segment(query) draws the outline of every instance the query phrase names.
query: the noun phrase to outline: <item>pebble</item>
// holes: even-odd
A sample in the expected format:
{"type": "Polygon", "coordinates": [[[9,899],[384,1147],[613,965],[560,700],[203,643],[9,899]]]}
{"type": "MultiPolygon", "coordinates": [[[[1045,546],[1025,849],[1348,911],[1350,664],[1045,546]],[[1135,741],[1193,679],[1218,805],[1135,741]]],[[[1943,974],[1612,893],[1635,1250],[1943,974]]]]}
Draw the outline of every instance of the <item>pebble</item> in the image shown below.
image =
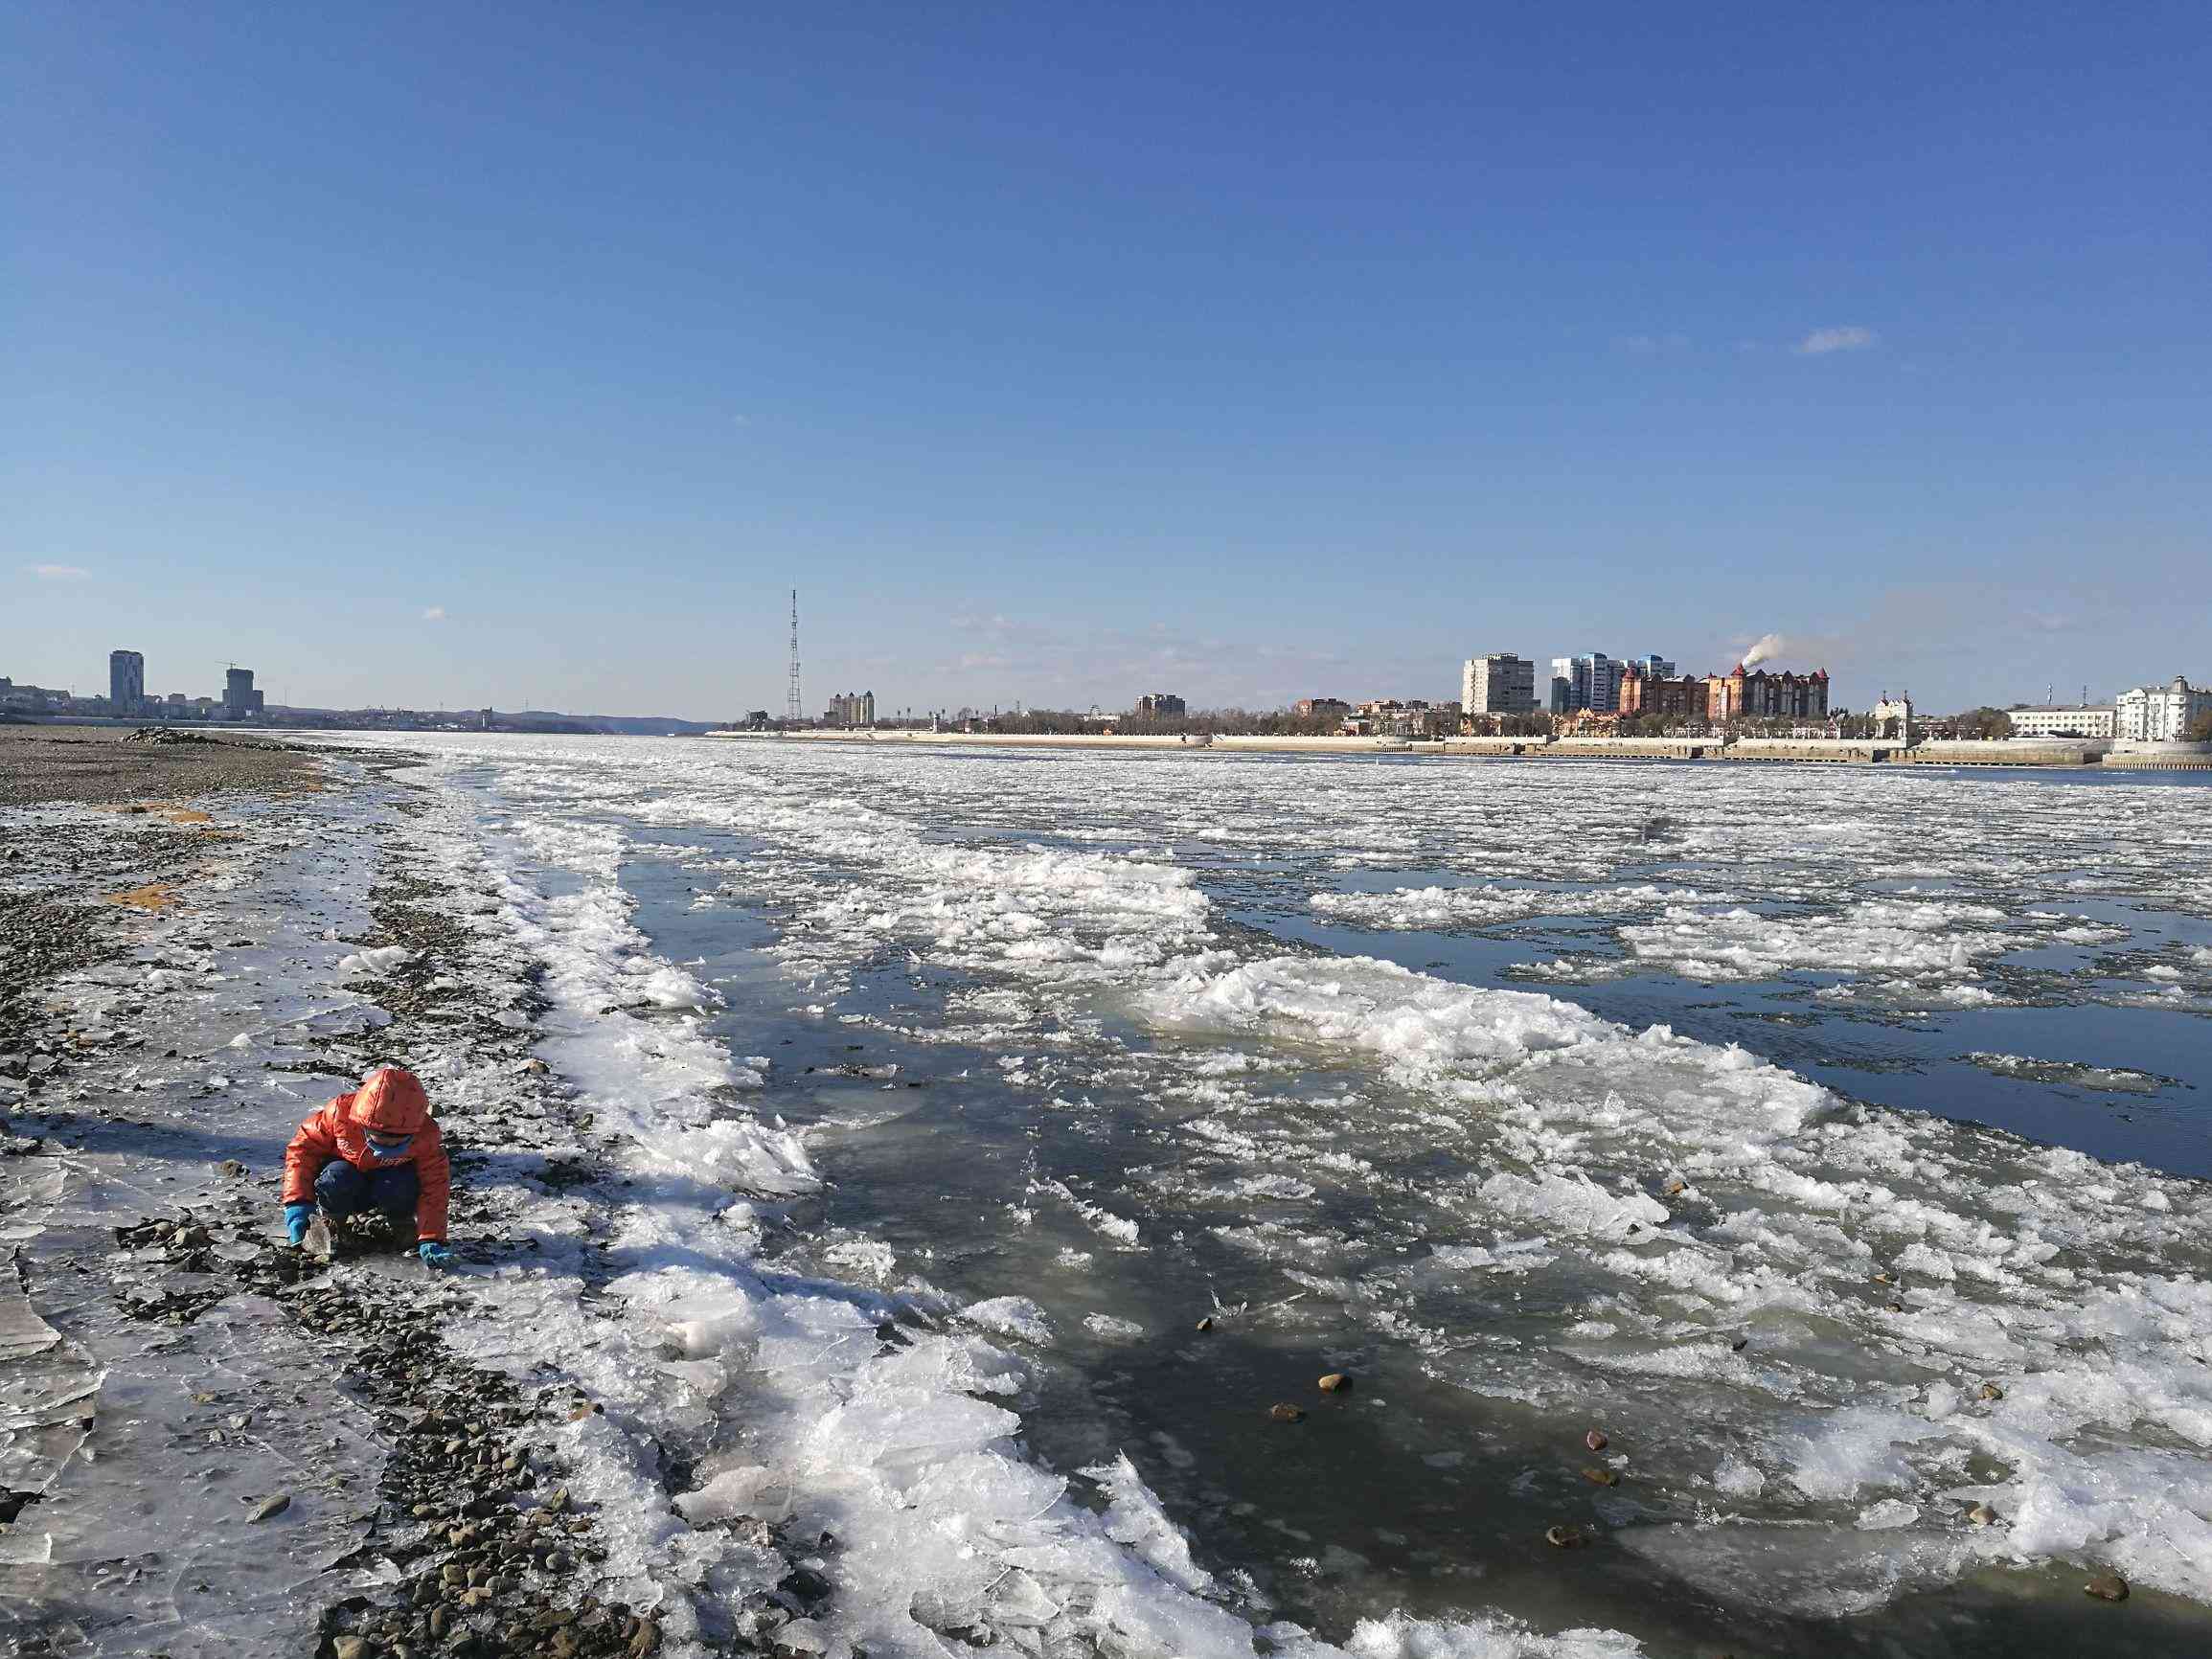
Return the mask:
{"type": "Polygon", "coordinates": [[[1585,1435],[1585,1443],[1587,1449],[1593,1452],[1604,1451],[1609,1443],[1608,1438],[1603,1431],[1593,1427],[1585,1435]]]}
{"type": "Polygon", "coordinates": [[[2113,1572],[2093,1576],[2084,1586],[2085,1593],[2094,1598],[2114,1602],[2125,1601],[2131,1592],[2126,1579],[2113,1572]]]}
{"type": "Polygon", "coordinates": [[[1543,1535],[1547,1543],[1557,1548],[1565,1549],[1579,1547],[1586,1542],[1585,1535],[1574,1526],[1563,1524],[1557,1524],[1547,1529],[1543,1535]]]}
{"type": "Polygon", "coordinates": [[[277,1493],[265,1499],[253,1510],[248,1522],[257,1522],[275,1517],[288,1509],[291,1499],[289,1493],[277,1493]]]}
{"type": "Polygon", "coordinates": [[[1268,1415],[1272,1420],[1288,1423],[1294,1423],[1304,1420],[1307,1414],[1302,1408],[1288,1403],[1279,1403],[1271,1407],[1268,1415]]]}
{"type": "Polygon", "coordinates": [[[1195,1327],[1196,1330],[1202,1332],[1211,1331],[1215,1327],[1215,1320],[1210,1316],[1199,1318],[1195,1327]]]}
{"type": "Polygon", "coordinates": [[[1330,1393],[1348,1392],[1353,1388],[1353,1378],[1349,1374],[1334,1373],[1323,1375],[1318,1379],[1317,1386],[1321,1391],[1330,1393]]]}
{"type": "Polygon", "coordinates": [[[1687,1189],[1687,1183],[1679,1177],[1675,1177],[1667,1181],[1663,1190],[1666,1195],[1672,1196],[1683,1193],[1687,1189]]]}
{"type": "Polygon", "coordinates": [[[1973,1524],[1985,1527],[1993,1524],[1999,1518],[1997,1512],[1986,1503],[1977,1503],[1968,1511],[1967,1517],[1973,1524]]]}
{"type": "Polygon", "coordinates": [[[1585,1466],[1581,1470],[1583,1478],[1596,1485],[1610,1487],[1617,1485],[1620,1477],[1613,1471],[1594,1466],[1585,1466]]]}
{"type": "Polygon", "coordinates": [[[1995,1381],[1985,1381],[1978,1390],[1980,1398],[1993,1401],[2004,1398],[2004,1391],[1995,1381]]]}
{"type": "Polygon", "coordinates": [[[337,1638],[333,1645],[334,1659],[365,1659],[369,1651],[369,1643],[357,1634],[337,1638]]]}

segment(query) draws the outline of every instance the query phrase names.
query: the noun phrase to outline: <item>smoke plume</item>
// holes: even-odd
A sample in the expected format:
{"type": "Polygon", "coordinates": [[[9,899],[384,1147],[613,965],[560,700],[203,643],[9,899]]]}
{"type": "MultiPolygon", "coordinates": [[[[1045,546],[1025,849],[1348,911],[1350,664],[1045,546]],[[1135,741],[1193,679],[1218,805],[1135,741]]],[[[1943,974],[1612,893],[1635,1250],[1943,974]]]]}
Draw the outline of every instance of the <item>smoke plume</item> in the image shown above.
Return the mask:
{"type": "Polygon", "coordinates": [[[1749,648],[1741,660],[1745,668],[1755,667],[1762,662],[1779,657],[1788,646],[1784,636],[1774,633],[1768,633],[1762,636],[1749,648]]]}

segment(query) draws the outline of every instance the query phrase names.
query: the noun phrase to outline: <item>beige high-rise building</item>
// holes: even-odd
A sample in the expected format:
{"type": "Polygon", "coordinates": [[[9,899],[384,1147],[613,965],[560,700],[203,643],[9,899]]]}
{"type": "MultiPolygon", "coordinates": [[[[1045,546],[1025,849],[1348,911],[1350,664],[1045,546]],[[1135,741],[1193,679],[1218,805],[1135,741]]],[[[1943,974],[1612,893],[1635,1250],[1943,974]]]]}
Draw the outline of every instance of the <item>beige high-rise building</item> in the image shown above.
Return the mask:
{"type": "Polygon", "coordinates": [[[1464,664],[1462,708],[1466,715],[1534,713],[1537,708],[1534,662],[1512,653],[1493,653],[1469,659],[1464,664]]]}

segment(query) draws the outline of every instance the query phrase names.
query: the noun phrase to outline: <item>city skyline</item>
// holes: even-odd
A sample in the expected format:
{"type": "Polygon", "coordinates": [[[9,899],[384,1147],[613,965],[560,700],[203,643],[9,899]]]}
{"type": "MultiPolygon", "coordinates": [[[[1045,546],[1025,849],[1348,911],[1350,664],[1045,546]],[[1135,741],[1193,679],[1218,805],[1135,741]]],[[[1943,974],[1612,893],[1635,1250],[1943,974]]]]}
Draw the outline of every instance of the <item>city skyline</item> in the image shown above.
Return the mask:
{"type": "Polygon", "coordinates": [[[1106,700],[1170,684],[1200,705],[1377,692],[1447,696],[1470,650],[1584,651],[1596,639],[1718,671],[1770,631],[1860,699],[1886,686],[1951,706],[2212,669],[2195,587],[2212,557],[2201,406],[2212,348],[2201,326],[2203,13],[2178,7],[1885,14],[1840,41],[1826,18],[1745,6],[1684,22],[1623,4],[1558,17],[1413,5],[1372,26],[1295,4],[1248,18],[1173,8],[947,16],[588,13],[520,34],[494,13],[268,11],[219,5],[133,17],[37,3],[17,13],[6,81],[20,133],[7,345],[20,394],[0,416],[8,470],[0,654],[19,676],[87,685],[118,639],[160,665],[248,660],[285,702],[578,706],[710,717],[783,702],[785,589],[807,588],[810,683],[872,687],[901,707],[1106,700]]]}
{"type": "MultiPolygon", "coordinates": [[[[1476,712],[1569,714],[1619,710],[1627,676],[1665,681],[1677,675],[1677,662],[1655,653],[1629,659],[1593,651],[1583,655],[1532,659],[1513,652],[1482,653],[1460,662],[1456,700],[1413,686],[1355,687],[1351,698],[1307,687],[1303,695],[1271,702],[1205,702],[1174,693],[1137,693],[1110,688],[1105,696],[1065,701],[1015,695],[988,702],[933,705],[878,698],[873,691],[828,693],[806,710],[805,718],[835,725],[999,710],[1088,708],[1150,716],[1156,700],[1176,714],[1229,708],[1293,713],[1319,701],[1344,706],[1398,698],[1476,712]],[[1518,677],[1503,701],[1476,690],[1478,664],[1510,663],[1518,677]]],[[[763,708],[697,715],[663,709],[592,709],[578,701],[461,701],[386,696],[356,703],[323,703],[274,696],[266,686],[255,687],[256,670],[229,662],[220,696],[148,685],[147,653],[118,647],[107,652],[105,686],[82,692],[70,679],[41,680],[2,660],[0,685],[65,692],[87,702],[106,698],[114,715],[222,711],[226,718],[242,718],[272,709],[316,712],[557,713],[718,723],[749,719],[763,708]]],[[[1770,632],[1737,652],[1733,669],[1681,670],[1688,681],[1718,680],[1751,664],[1782,680],[1820,680],[1824,712],[1831,674],[1822,667],[1790,668],[1794,642],[1770,632]]],[[[2181,674],[2146,681],[2139,674],[2105,695],[2082,686],[2080,698],[2040,702],[2032,696],[1982,697],[1959,706],[1957,713],[1978,707],[2061,710],[2088,705],[2109,708],[2133,693],[2188,678],[2181,674]]],[[[1864,696],[1859,710],[1893,693],[1888,686],[1864,696]]],[[[1839,699],[1836,712],[1854,709],[1839,699]]],[[[1922,707],[1942,707],[1924,696],[1922,707]]]]}

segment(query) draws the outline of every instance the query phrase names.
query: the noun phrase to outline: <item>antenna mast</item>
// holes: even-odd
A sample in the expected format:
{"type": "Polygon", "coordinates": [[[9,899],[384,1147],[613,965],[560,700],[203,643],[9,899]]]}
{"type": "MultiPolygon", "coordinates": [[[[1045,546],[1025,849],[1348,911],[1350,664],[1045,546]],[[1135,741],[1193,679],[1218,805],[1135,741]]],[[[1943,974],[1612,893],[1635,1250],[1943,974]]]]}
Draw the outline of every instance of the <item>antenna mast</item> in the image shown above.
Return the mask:
{"type": "Polygon", "coordinates": [[[802,718],[802,698],[798,623],[798,590],[793,588],[790,595],[790,633],[788,679],[787,708],[787,723],[792,726],[798,725],[802,718]]]}

